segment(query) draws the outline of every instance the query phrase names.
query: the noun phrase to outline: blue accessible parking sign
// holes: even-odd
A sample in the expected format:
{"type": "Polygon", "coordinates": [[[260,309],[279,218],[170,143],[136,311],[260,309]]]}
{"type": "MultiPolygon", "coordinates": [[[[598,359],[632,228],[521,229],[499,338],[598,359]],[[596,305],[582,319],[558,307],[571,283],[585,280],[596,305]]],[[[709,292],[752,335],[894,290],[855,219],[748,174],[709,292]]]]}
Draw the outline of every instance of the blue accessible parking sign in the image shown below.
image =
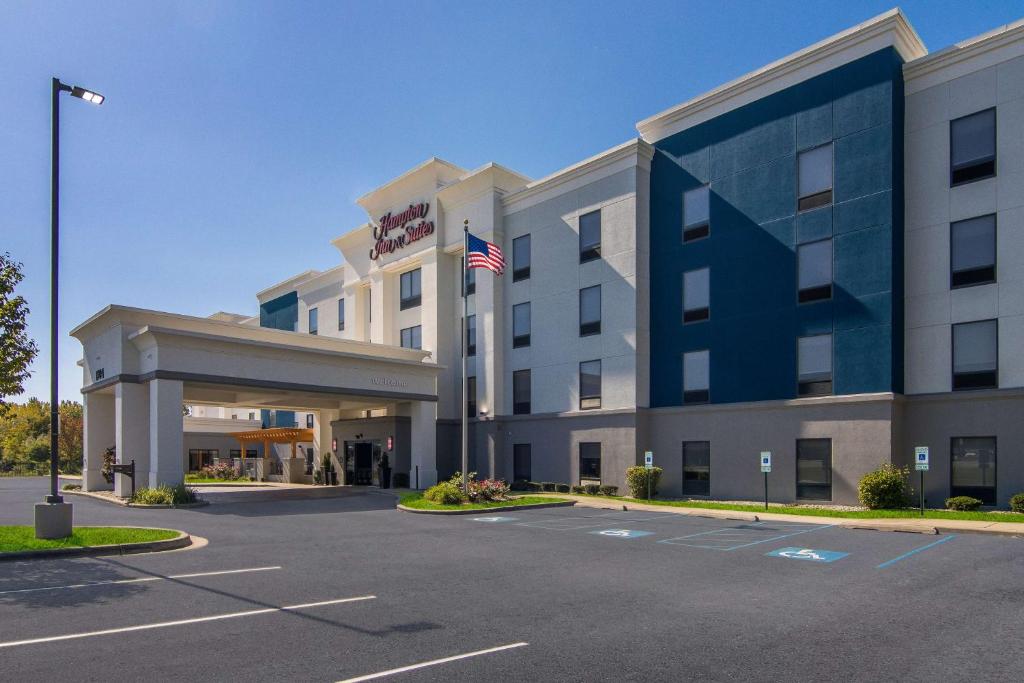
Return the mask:
{"type": "Polygon", "coordinates": [[[767,553],[768,556],[790,559],[817,562],[830,563],[846,557],[849,553],[806,548],[790,547],[786,547],[767,553]]]}

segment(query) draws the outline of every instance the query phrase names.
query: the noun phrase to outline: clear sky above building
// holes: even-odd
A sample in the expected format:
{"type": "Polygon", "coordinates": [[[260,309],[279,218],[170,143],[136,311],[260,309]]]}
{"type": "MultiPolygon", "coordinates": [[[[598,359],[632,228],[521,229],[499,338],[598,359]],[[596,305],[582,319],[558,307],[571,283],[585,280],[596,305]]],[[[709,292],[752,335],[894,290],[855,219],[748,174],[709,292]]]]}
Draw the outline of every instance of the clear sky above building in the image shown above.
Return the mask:
{"type": "MultiPolygon", "coordinates": [[[[0,198],[0,248],[25,264],[27,278],[20,289],[31,305],[30,331],[42,351],[25,396],[48,397],[49,171],[49,78],[55,75],[107,95],[102,108],[66,98],[62,103],[62,222],[61,397],[79,399],[81,346],[66,332],[109,302],[204,316],[218,310],[255,314],[255,292],[302,270],[336,266],[339,256],[328,241],[367,219],[354,199],[433,155],[471,169],[492,160],[537,178],[636,136],[635,122],[891,8],[893,0],[722,2],[27,2],[0,2],[0,198]]],[[[1020,18],[1022,4],[1010,0],[904,1],[902,8],[931,51],[1020,18]]]]}

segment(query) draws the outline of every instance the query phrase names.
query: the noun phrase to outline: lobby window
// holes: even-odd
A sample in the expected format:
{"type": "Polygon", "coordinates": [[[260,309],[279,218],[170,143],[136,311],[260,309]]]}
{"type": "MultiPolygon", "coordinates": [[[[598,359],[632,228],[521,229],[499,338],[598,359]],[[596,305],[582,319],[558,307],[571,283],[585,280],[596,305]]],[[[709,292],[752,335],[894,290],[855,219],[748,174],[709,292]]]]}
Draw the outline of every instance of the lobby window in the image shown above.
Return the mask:
{"type": "Polygon", "coordinates": [[[531,444],[513,444],[513,481],[530,481],[532,477],[531,448],[531,444]]]}
{"type": "Polygon", "coordinates": [[[580,410],[596,409],[601,407],[601,397],[602,369],[600,360],[582,361],[579,366],[580,410]]]}
{"type": "Polygon", "coordinates": [[[580,336],[599,334],[601,330],[601,285],[596,285],[579,290],[579,322],[580,336]]]}
{"type": "Polygon", "coordinates": [[[311,412],[306,415],[306,428],[311,430],[314,426],[314,416],[311,412]]]}
{"type": "Polygon", "coordinates": [[[199,471],[204,467],[213,466],[215,459],[219,458],[219,449],[189,449],[189,471],[199,471]]]}
{"type": "Polygon", "coordinates": [[[950,225],[951,263],[950,288],[963,287],[996,282],[996,216],[993,214],[955,222],[950,225]]]}
{"type": "Polygon", "coordinates": [[[698,188],[687,191],[683,194],[683,229],[682,242],[688,242],[697,240],[709,236],[710,229],[709,196],[709,187],[705,185],[698,188]]]}
{"type": "Polygon", "coordinates": [[[709,384],[710,375],[709,368],[709,350],[701,350],[683,353],[683,404],[702,403],[707,403],[710,397],[709,384]]]}
{"type": "Polygon", "coordinates": [[[952,385],[954,390],[966,390],[998,387],[998,324],[996,320],[982,321],[956,324],[952,325],[953,367],[953,378],[952,385]]]}
{"type": "Polygon", "coordinates": [[[950,185],[954,186],[996,176],[996,110],[992,108],[950,121],[950,185]]]}
{"type": "Polygon", "coordinates": [[[531,339],[531,306],[529,302],[513,305],[513,348],[530,347],[531,339]]]}
{"type": "Polygon", "coordinates": [[[420,306],[421,302],[421,269],[417,269],[400,274],[400,310],[404,310],[415,307],[420,306]]]}
{"type": "MultiPolygon", "coordinates": [[[[462,290],[463,294],[463,297],[470,295],[475,294],[476,278],[476,269],[469,269],[464,271],[465,273],[465,277],[462,290]]],[[[465,261],[465,256],[462,260],[463,268],[465,261]]]]}
{"type": "Polygon", "coordinates": [[[401,345],[403,348],[416,349],[422,349],[422,339],[421,326],[418,325],[400,330],[401,345]]]}
{"type": "Polygon", "coordinates": [[[345,328],[345,298],[338,299],[338,330],[342,332],[345,328]]]}
{"type": "Polygon", "coordinates": [[[466,403],[467,417],[476,417],[477,413],[476,402],[476,376],[467,377],[466,384],[466,403]]]}
{"type": "Polygon", "coordinates": [[[251,420],[255,420],[255,412],[250,411],[248,414],[248,419],[251,420]]]}
{"type": "Polygon", "coordinates": [[[310,335],[318,335],[318,308],[312,308],[308,310],[308,331],[310,335]]]}
{"type": "Polygon", "coordinates": [[[597,210],[580,216],[579,221],[579,262],[583,263],[601,258],[601,211],[597,210]]]}
{"type": "Polygon", "coordinates": [[[527,369],[513,372],[513,414],[529,414],[531,411],[531,371],[527,369]]]}
{"type": "Polygon", "coordinates": [[[467,356],[471,357],[476,355],[476,336],[475,315],[471,315],[466,318],[466,344],[467,348],[466,352],[467,356]]]}
{"type": "Polygon", "coordinates": [[[801,245],[797,247],[798,269],[798,303],[804,303],[832,298],[833,264],[833,249],[832,238],[801,245]]]}
{"type": "Polygon", "coordinates": [[[709,303],[710,271],[708,267],[683,273],[683,323],[690,323],[708,320],[710,313],[709,303]]]}
{"type": "Polygon", "coordinates": [[[697,495],[706,496],[710,494],[710,441],[691,441],[683,443],[683,462],[682,471],[683,475],[682,492],[686,495],[697,495]]]}
{"type": "Polygon", "coordinates": [[[986,505],[996,505],[996,437],[956,437],[951,440],[951,496],[969,496],[980,499],[986,505]]]}
{"type": "Polygon", "coordinates": [[[531,268],[531,240],[530,235],[525,235],[513,240],[513,282],[529,279],[531,268]]]}
{"type": "Polygon", "coordinates": [[[818,396],[832,394],[832,334],[827,334],[799,337],[797,346],[798,356],[798,396],[818,396]]]}
{"type": "Polygon", "coordinates": [[[832,204],[833,174],[833,147],[830,143],[798,154],[798,211],[805,211],[832,204]]]}
{"type": "Polygon", "coordinates": [[[828,501],[832,499],[832,468],[831,439],[820,438],[818,439],[799,439],[796,443],[796,495],[798,499],[828,501]]]}
{"type": "Polygon", "coordinates": [[[601,480],[601,446],[600,442],[581,442],[579,445],[579,476],[580,480],[601,480]]]}

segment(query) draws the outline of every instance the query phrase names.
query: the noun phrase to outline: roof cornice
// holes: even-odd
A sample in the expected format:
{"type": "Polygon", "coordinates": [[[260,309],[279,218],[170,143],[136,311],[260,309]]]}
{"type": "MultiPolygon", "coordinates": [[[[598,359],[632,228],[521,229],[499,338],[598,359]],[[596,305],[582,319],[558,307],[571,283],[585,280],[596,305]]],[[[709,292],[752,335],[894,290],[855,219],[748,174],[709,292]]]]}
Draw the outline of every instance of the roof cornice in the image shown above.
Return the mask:
{"type": "Polygon", "coordinates": [[[993,30],[955,44],[931,54],[906,63],[903,68],[905,86],[908,94],[919,91],[935,84],[932,79],[925,78],[939,71],[948,69],[952,70],[951,77],[957,77],[1024,54],[1024,18],[1015,22],[1001,26],[993,30]],[[1011,50],[1014,54],[996,54],[1007,49],[1011,50]],[[975,59],[975,64],[967,64],[967,62],[975,59]]]}
{"type": "Polygon", "coordinates": [[[801,82],[885,47],[893,47],[906,62],[928,54],[924,44],[900,10],[895,8],[736,79],[695,98],[666,110],[639,122],[636,126],[642,138],[649,142],[654,142],[801,82]]]}

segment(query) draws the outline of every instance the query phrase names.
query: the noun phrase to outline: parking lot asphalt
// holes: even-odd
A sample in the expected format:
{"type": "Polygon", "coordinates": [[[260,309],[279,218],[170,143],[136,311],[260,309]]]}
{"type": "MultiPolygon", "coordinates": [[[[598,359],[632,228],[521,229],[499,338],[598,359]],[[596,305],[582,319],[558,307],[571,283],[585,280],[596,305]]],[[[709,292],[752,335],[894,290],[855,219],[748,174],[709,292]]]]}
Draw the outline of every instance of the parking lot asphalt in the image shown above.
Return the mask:
{"type": "MultiPolygon", "coordinates": [[[[210,540],[204,548],[147,555],[0,563],[0,678],[13,681],[70,680],[499,680],[638,681],[725,680],[1016,680],[1024,657],[1019,618],[1024,612],[1024,539],[964,534],[929,536],[800,524],[746,522],[655,513],[563,508],[448,517],[402,514],[387,493],[356,491],[341,498],[220,504],[189,510],[125,509],[89,499],[74,498],[76,524],[162,526],[181,529],[210,540]]],[[[0,479],[0,524],[31,524],[33,506],[47,490],[44,479],[0,479]]]]}

